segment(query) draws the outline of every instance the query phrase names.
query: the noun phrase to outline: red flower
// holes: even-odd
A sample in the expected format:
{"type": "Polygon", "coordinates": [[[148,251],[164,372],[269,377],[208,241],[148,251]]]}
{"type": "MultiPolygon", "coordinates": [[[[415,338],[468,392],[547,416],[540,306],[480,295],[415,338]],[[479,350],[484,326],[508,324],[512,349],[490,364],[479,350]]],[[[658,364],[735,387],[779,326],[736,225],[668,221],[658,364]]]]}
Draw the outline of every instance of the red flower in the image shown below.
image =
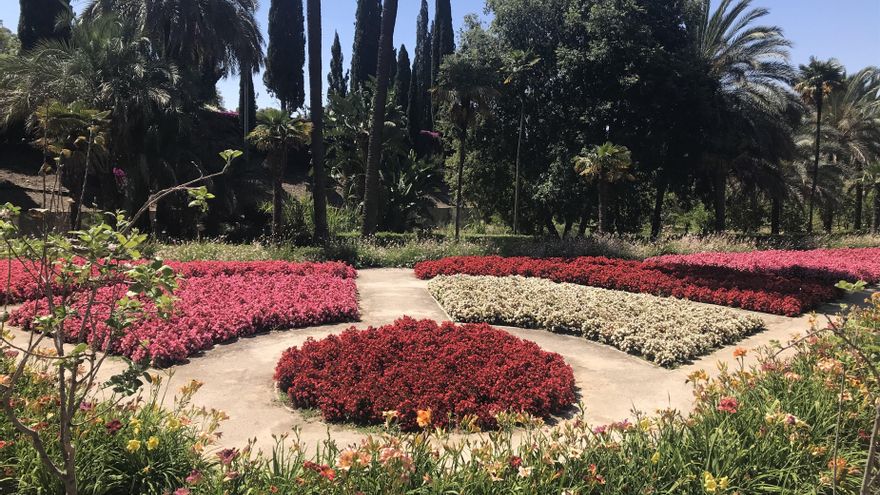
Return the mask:
{"type": "Polygon", "coordinates": [[[733,397],[724,397],[720,399],[719,403],[716,408],[719,411],[731,414],[737,413],[739,404],[737,399],[733,397]]]}
{"type": "Polygon", "coordinates": [[[109,434],[114,435],[123,427],[122,423],[119,420],[115,419],[110,421],[105,424],[105,428],[109,434]]]}

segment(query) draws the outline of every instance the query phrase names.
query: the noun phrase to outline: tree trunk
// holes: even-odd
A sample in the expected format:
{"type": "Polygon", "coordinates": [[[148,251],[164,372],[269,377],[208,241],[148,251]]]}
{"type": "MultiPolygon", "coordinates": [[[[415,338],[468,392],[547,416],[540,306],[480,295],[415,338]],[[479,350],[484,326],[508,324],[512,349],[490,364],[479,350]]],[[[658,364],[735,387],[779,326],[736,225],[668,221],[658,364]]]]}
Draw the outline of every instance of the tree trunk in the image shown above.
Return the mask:
{"type": "Polygon", "coordinates": [[[270,158],[271,162],[273,182],[272,201],[272,210],[271,231],[272,237],[275,242],[280,242],[281,238],[283,199],[284,192],[282,187],[283,181],[283,173],[286,162],[286,153],[282,151],[278,151],[276,156],[270,158]]]}
{"type": "Polygon", "coordinates": [[[774,195],[771,199],[771,235],[779,235],[780,231],[780,226],[782,207],[782,203],[781,199],[774,195]]]}
{"type": "Polygon", "coordinates": [[[552,236],[554,239],[559,240],[560,238],[559,234],[553,222],[553,215],[548,212],[543,215],[544,220],[544,224],[548,230],[548,235],[552,236]]]}
{"type": "Polygon", "coordinates": [[[873,213],[873,231],[876,233],[880,233],[880,183],[874,186],[873,213]]]}
{"type": "Polygon", "coordinates": [[[719,233],[726,231],[726,192],[727,172],[725,164],[720,164],[715,170],[714,179],[714,199],[715,221],[715,231],[719,233]]]}
{"type": "Polygon", "coordinates": [[[656,193],[654,206],[652,214],[651,225],[651,239],[657,239],[661,233],[662,227],[662,209],[668,184],[668,179],[664,173],[660,172],[656,184],[656,193]]]}
{"type": "Polygon", "coordinates": [[[324,161],[323,118],[323,94],[322,83],[324,75],[322,71],[321,22],[321,0],[308,0],[307,7],[310,95],[310,107],[312,123],[311,143],[313,178],[312,188],[315,230],[314,236],[316,241],[323,241],[329,238],[329,232],[327,220],[326,193],[326,185],[324,161]]]}
{"type": "Polygon", "coordinates": [[[366,237],[374,234],[377,228],[379,199],[379,168],[382,151],[382,134],[384,127],[389,74],[392,59],[393,39],[398,7],[398,0],[385,0],[382,21],[378,59],[376,90],[374,96],[369,148],[365,184],[364,213],[362,229],[362,235],[366,237]]]}
{"type": "Polygon", "coordinates": [[[589,215],[590,209],[588,205],[583,208],[580,220],[578,230],[578,237],[582,239],[585,235],[589,220],[589,215]]]}
{"type": "Polygon", "coordinates": [[[573,225],[573,219],[569,218],[566,218],[563,231],[562,238],[564,239],[568,238],[572,229],[573,225]]]}
{"type": "Polygon", "coordinates": [[[815,140],[814,167],[812,172],[812,182],[809,203],[809,209],[807,230],[808,234],[813,232],[813,217],[817,187],[819,169],[820,151],[821,128],[822,108],[823,100],[820,87],[815,90],[820,94],[816,99],[817,113],[815,140]]]}
{"type": "Polygon", "coordinates": [[[597,185],[598,193],[598,223],[597,228],[599,233],[603,234],[607,232],[608,224],[607,222],[608,218],[608,184],[600,179],[597,185]]]}
{"type": "Polygon", "coordinates": [[[455,239],[457,242],[460,238],[461,217],[462,199],[463,171],[466,154],[467,130],[464,129],[460,131],[459,138],[459,148],[457,172],[455,220],[455,239]]]}
{"type": "Polygon", "coordinates": [[[861,178],[862,173],[861,168],[859,166],[858,175],[860,179],[855,185],[855,202],[854,225],[854,230],[859,231],[862,229],[863,217],[864,187],[861,178]]]}
{"type": "Polygon", "coordinates": [[[825,209],[823,217],[823,225],[825,232],[829,234],[832,233],[833,227],[834,211],[834,207],[832,204],[828,204],[825,209]]]}

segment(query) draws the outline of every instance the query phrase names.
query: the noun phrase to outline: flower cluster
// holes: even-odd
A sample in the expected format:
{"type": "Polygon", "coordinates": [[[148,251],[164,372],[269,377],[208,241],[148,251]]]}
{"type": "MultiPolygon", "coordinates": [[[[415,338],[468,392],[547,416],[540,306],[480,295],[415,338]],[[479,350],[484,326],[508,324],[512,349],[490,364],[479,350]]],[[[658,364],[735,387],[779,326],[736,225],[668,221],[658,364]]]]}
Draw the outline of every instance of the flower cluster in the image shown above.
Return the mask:
{"type": "MultiPolygon", "coordinates": [[[[348,277],[353,274],[334,265],[323,267],[316,265],[299,268],[286,264],[273,273],[266,265],[257,264],[252,269],[241,263],[234,263],[227,269],[220,264],[196,264],[191,268],[183,264],[182,272],[190,271],[191,276],[183,279],[175,293],[175,311],[166,319],[155,316],[138,320],[121,336],[111,336],[109,327],[104,323],[110,314],[109,304],[125,294],[127,285],[119,284],[99,288],[92,308],[86,312],[89,296],[88,292],[75,293],[70,297],[76,314],[65,319],[65,339],[71,342],[85,342],[113,353],[127,356],[136,361],[149,362],[155,365],[165,365],[180,361],[217,343],[273,329],[310,326],[358,319],[357,292],[355,280],[334,275],[341,273],[348,277]],[[84,314],[92,321],[82,325],[84,314]]],[[[38,331],[34,320],[47,312],[47,300],[30,300],[11,313],[11,324],[38,331]]],[[[148,308],[147,314],[154,314],[148,301],[142,301],[148,308]]]]}
{"type": "Polygon", "coordinates": [[[763,328],[760,318],[737,315],[729,309],[702,305],[684,300],[623,292],[533,278],[454,275],[437,277],[428,284],[429,290],[451,317],[459,321],[480,322],[553,330],[576,331],[586,338],[611,345],[626,352],[637,354],[661,365],[670,366],[687,361],[763,328]]]}
{"type": "Polygon", "coordinates": [[[391,325],[359,331],[352,328],[337,336],[333,335],[319,341],[310,340],[300,348],[293,347],[285,351],[275,370],[275,378],[281,390],[286,392],[295,407],[319,408],[326,420],[352,422],[363,424],[382,424],[391,416],[403,429],[410,430],[420,427],[443,426],[469,418],[481,427],[495,427],[495,414],[505,411],[519,411],[547,417],[574,403],[574,379],[572,370],[558,354],[542,351],[538,346],[486,325],[458,325],[404,317],[391,325]]]}
{"type": "Polygon", "coordinates": [[[814,308],[824,302],[834,299],[838,294],[835,288],[816,280],[804,280],[772,273],[755,273],[714,266],[694,266],[593,257],[581,257],[568,260],[557,258],[542,259],[522,257],[505,258],[496,256],[476,257],[465,256],[418,263],[415,267],[416,276],[423,279],[455,274],[502,276],[518,275],[624,291],[674,297],[764,312],[793,316],[814,308]]]}
{"type": "Polygon", "coordinates": [[[843,248],[839,249],[821,249],[805,251],[779,250],[757,251],[730,253],[709,252],[685,255],[666,255],[648,259],[652,263],[663,265],[724,267],[752,273],[771,273],[794,278],[810,278],[832,283],[843,279],[851,282],[862,281],[873,283],[880,281],[880,248],[843,248]]]}

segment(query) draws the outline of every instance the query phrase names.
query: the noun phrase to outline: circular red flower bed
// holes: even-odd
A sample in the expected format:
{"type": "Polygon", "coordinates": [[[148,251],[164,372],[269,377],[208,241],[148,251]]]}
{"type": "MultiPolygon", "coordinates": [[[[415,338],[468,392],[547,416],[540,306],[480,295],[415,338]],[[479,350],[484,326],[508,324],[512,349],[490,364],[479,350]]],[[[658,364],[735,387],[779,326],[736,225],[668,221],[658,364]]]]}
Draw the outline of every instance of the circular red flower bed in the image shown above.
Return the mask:
{"type": "Polygon", "coordinates": [[[317,341],[309,340],[301,347],[286,350],[276,368],[275,379],[296,407],[319,409],[327,421],[353,422],[359,424],[378,424],[384,422],[383,411],[397,411],[397,420],[403,429],[417,429],[417,411],[431,411],[431,425],[445,426],[467,416],[476,416],[478,425],[485,428],[495,427],[495,414],[504,411],[524,412],[543,417],[559,412],[575,401],[573,371],[560,355],[543,351],[536,345],[484,324],[458,325],[404,317],[391,325],[359,331],[354,329],[317,341]]]}

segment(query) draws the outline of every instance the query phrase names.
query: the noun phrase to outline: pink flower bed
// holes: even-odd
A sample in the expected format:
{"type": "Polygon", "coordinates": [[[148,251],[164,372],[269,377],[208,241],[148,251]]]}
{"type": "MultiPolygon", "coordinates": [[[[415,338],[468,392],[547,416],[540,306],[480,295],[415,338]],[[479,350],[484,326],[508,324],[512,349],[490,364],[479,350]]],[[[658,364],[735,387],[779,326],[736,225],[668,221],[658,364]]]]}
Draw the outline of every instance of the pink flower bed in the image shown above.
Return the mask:
{"type": "Polygon", "coordinates": [[[789,277],[802,278],[811,278],[833,283],[843,280],[852,282],[863,281],[874,283],[880,282],[880,248],[844,248],[840,249],[823,249],[804,251],[791,251],[779,250],[736,253],[719,253],[711,252],[686,255],[668,255],[651,258],[645,261],[661,265],[725,267],[752,273],[769,272],[789,277]]]}
{"type": "MultiPolygon", "coordinates": [[[[277,272],[248,269],[236,263],[226,275],[219,267],[214,267],[219,274],[196,276],[182,279],[176,292],[175,313],[167,320],[154,317],[136,321],[121,338],[109,339],[109,328],[103,322],[109,314],[109,303],[125,292],[125,285],[119,284],[100,288],[90,316],[93,324],[85,327],[95,330],[81,335],[81,316],[72,316],[65,322],[66,339],[70,342],[86,342],[115,354],[125,355],[136,361],[146,361],[156,365],[166,365],[181,361],[216,344],[236,338],[274,329],[309,326],[334,322],[351,321],[358,319],[357,291],[353,273],[336,266],[283,267],[277,272]],[[333,274],[340,270],[346,278],[333,274]]],[[[10,323],[30,330],[35,315],[46,314],[46,299],[29,300],[11,314],[10,323]]],[[[73,306],[83,315],[86,304],[86,292],[73,294],[73,306]]]]}
{"type": "Polygon", "coordinates": [[[359,331],[352,328],[338,336],[332,335],[318,341],[309,340],[299,348],[293,347],[284,352],[275,370],[275,378],[281,390],[287,393],[295,406],[319,408],[326,420],[372,424],[383,423],[386,412],[393,411],[401,427],[406,430],[432,426],[446,426],[469,415],[475,416],[478,426],[495,427],[495,414],[499,412],[525,412],[544,417],[560,412],[575,401],[575,382],[572,369],[559,354],[543,351],[537,344],[523,340],[485,324],[458,325],[404,317],[391,325],[359,331]]]}
{"type": "MultiPolygon", "coordinates": [[[[266,275],[271,274],[284,274],[305,276],[316,275],[324,275],[342,278],[356,278],[356,271],[349,265],[339,262],[314,263],[308,262],[301,263],[281,261],[234,262],[212,261],[193,261],[189,262],[170,261],[166,263],[185,278],[194,277],[241,274],[250,273],[266,275]]],[[[17,260],[0,260],[0,304],[8,297],[8,303],[16,303],[45,296],[43,287],[35,281],[37,266],[30,262],[21,262],[17,260]],[[7,292],[7,280],[10,286],[7,292]]],[[[59,284],[55,284],[56,293],[62,292],[59,284]]]]}
{"type": "Polygon", "coordinates": [[[714,266],[694,266],[624,260],[599,257],[581,257],[568,260],[559,258],[541,259],[522,257],[507,258],[495,256],[478,257],[465,256],[418,263],[415,267],[416,276],[423,279],[455,274],[502,276],[515,275],[544,278],[559,282],[566,282],[617,290],[674,297],[764,312],[794,316],[814,308],[820,304],[834,299],[839,293],[830,284],[810,279],[804,280],[766,272],[747,272],[714,266]]]}

